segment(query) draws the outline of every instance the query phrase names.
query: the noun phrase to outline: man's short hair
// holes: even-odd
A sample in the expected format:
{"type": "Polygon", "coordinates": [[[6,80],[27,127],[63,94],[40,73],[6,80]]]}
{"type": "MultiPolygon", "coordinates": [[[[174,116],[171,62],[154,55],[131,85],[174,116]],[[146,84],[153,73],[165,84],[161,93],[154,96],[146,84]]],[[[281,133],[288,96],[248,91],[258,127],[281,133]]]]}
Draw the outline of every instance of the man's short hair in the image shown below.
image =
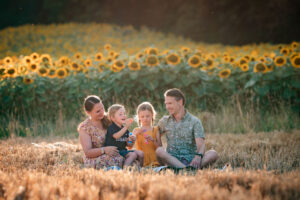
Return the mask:
{"type": "Polygon", "coordinates": [[[182,99],[183,101],[183,105],[185,105],[185,97],[183,93],[180,89],[174,88],[172,89],[167,90],[164,94],[165,98],[167,96],[175,97],[176,101],[178,101],[182,99]]]}

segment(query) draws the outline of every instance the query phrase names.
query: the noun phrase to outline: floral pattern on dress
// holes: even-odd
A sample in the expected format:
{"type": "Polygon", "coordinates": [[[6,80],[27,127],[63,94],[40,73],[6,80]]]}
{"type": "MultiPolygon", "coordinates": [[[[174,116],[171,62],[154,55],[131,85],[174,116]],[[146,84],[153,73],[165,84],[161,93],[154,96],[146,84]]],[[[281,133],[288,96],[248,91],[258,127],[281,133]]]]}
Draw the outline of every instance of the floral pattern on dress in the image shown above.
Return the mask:
{"type": "MultiPolygon", "coordinates": [[[[88,158],[84,155],[84,165],[85,167],[98,169],[113,166],[117,166],[121,168],[122,168],[124,160],[124,158],[120,155],[114,156],[110,156],[106,154],[103,154],[98,157],[92,158],[88,158]]],[[[104,147],[106,133],[106,129],[105,131],[97,127],[92,124],[90,119],[89,118],[84,121],[78,126],[78,130],[82,130],[86,132],[91,138],[92,144],[92,148],[99,148],[104,147]]]]}

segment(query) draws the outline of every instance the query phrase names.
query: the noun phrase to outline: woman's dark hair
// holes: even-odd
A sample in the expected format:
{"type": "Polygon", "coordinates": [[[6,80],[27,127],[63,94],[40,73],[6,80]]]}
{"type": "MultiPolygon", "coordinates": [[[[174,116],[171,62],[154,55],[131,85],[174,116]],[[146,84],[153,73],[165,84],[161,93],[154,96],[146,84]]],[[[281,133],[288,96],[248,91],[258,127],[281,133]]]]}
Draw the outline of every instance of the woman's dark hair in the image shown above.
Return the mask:
{"type": "MultiPolygon", "coordinates": [[[[95,95],[90,95],[86,97],[84,101],[84,107],[85,111],[89,111],[88,112],[92,111],[93,108],[95,104],[100,103],[102,103],[101,99],[97,96],[95,95]]],[[[107,129],[108,127],[111,123],[111,122],[108,117],[106,112],[104,115],[104,116],[101,121],[104,129],[107,129]]]]}
{"type": "Polygon", "coordinates": [[[100,103],[101,101],[101,100],[98,96],[94,95],[90,95],[86,97],[84,101],[84,109],[89,112],[92,111],[93,108],[95,104],[100,103]]]}
{"type": "Polygon", "coordinates": [[[176,100],[177,101],[181,100],[182,98],[183,102],[183,105],[185,105],[185,97],[183,93],[180,89],[175,88],[167,90],[164,94],[165,97],[168,96],[174,97],[176,100]]]}

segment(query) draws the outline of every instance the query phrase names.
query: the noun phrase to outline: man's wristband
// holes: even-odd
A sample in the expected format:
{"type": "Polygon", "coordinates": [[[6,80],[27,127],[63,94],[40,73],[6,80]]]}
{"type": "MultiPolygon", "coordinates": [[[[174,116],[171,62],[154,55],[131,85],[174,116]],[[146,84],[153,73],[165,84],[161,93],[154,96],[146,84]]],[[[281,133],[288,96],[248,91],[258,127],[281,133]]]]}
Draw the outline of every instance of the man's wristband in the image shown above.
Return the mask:
{"type": "Polygon", "coordinates": [[[202,159],[204,155],[201,153],[197,153],[194,155],[197,155],[201,157],[201,159],[202,159]]]}

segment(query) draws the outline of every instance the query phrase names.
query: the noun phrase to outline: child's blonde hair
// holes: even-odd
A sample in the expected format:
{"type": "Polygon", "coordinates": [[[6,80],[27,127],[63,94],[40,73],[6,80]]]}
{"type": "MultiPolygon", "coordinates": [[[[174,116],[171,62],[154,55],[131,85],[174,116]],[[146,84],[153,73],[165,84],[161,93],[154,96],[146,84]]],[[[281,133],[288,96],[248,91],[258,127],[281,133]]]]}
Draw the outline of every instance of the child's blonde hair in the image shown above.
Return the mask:
{"type": "Polygon", "coordinates": [[[124,108],[124,109],[126,108],[122,105],[118,104],[114,104],[108,108],[108,117],[112,122],[112,116],[113,118],[115,114],[119,109],[124,108]]]}
{"type": "Polygon", "coordinates": [[[147,110],[151,112],[152,114],[152,124],[153,124],[155,119],[156,113],[155,109],[154,108],[150,102],[145,102],[141,103],[137,108],[137,112],[136,110],[137,116],[137,120],[139,127],[140,125],[140,121],[138,115],[140,111],[144,111],[147,110]]]}

